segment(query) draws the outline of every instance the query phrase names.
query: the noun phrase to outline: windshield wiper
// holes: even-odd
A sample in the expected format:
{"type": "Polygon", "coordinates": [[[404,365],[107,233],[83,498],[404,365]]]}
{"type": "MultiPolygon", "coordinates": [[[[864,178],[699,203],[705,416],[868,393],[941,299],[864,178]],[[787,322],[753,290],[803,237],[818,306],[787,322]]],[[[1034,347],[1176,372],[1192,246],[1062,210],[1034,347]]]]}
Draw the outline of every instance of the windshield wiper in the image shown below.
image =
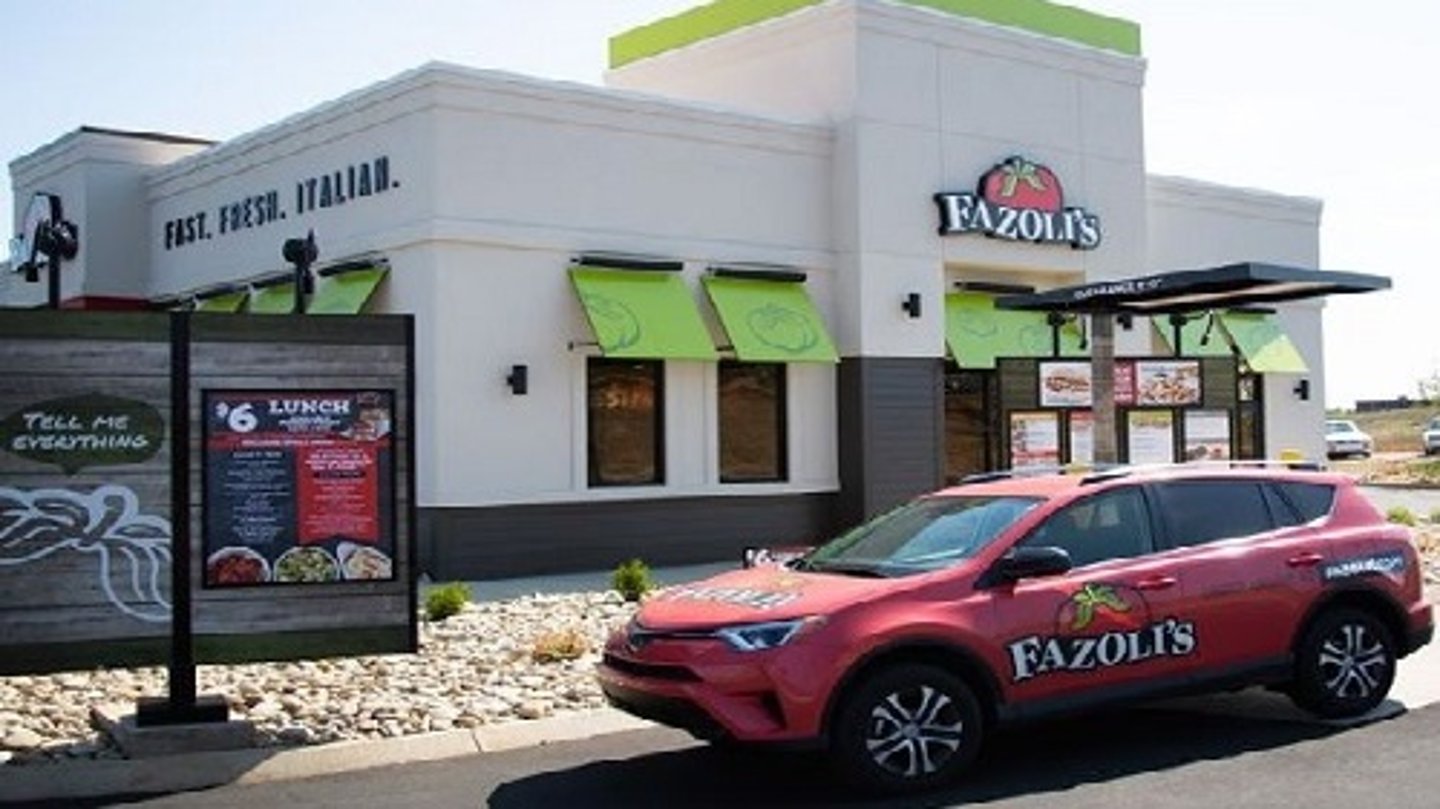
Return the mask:
{"type": "Polygon", "coordinates": [[[872,564],[854,562],[850,563],[840,562],[823,562],[808,561],[805,568],[810,571],[824,573],[835,573],[841,575],[870,578],[890,578],[888,574],[872,564]]]}

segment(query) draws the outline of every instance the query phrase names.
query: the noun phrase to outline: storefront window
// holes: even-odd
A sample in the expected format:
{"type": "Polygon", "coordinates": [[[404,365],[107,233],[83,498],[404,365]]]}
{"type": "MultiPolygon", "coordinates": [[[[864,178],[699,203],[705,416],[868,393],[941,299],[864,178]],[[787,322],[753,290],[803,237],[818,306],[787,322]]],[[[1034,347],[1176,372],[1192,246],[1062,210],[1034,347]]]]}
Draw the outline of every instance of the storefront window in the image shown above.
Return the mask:
{"type": "Polygon", "coordinates": [[[589,484],[593,486],[614,486],[659,484],[664,482],[663,448],[663,366],[661,362],[648,360],[615,360],[591,358],[588,363],[588,450],[589,484]]]}
{"type": "Polygon", "coordinates": [[[945,381],[945,481],[953,484],[967,475],[985,472],[997,468],[995,450],[992,446],[996,429],[990,423],[996,416],[990,412],[992,397],[986,394],[995,373],[958,370],[952,367],[947,369],[945,381]]]}
{"type": "Polygon", "coordinates": [[[753,482],[784,481],[788,476],[786,450],[786,365],[774,363],[746,363],[725,361],[720,363],[718,370],[720,476],[721,482],[753,482]]]}

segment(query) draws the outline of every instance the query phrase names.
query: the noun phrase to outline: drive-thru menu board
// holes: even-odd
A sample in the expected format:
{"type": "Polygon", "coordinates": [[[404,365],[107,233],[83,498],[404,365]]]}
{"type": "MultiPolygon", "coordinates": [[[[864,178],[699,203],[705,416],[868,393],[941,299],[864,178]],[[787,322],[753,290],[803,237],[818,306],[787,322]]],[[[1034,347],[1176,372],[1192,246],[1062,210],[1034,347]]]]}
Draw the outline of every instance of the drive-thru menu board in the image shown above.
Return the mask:
{"type": "Polygon", "coordinates": [[[301,391],[208,390],[204,392],[205,587],[333,583],[394,578],[395,538],[394,457],[391,428],[394,415],[394,392],[387,390],[301,391]]]}

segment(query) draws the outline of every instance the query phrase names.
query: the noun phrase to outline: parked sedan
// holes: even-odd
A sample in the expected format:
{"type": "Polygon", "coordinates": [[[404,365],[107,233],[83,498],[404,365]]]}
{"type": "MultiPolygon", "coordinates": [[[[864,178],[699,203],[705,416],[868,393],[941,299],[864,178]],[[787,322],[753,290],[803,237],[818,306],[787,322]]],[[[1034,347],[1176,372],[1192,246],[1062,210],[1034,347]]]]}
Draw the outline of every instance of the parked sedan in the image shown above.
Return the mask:
{"type": "Polygon", "coordinates": [[[1353,421],[1345,420],[1327,420],[1325,436],[1327,455],[1332,459],[1356,455],[1367,457],[1373,452],[1373,442],[1371,436],[1359,429],[1353,421]]]}
{"type": "Polygon", "coordinates": [[[1421,438],[1423,451],[1426,455],[1430,455],[1440,453],[1440,416],[1434,416],[1422,430],[1421,438]]]}

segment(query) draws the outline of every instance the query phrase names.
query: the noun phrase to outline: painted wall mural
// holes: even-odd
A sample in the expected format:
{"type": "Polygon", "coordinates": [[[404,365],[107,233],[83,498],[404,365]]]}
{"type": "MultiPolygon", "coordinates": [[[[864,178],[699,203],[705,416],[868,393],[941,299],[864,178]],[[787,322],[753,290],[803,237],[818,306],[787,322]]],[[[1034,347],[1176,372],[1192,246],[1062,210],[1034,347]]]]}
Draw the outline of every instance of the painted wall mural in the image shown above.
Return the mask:
{"type": "Polygon", "coordinates": [[[16,570],[29,574],[40,562],[57,554],[84,554],[92,559],[98,584],[110,602],[120,612],[139,621],[164,624],[170,620],[171,524],[166,518],[141,513],[137,494],[125,486],[107,484],[87,492],[50,488],[27,491],[0,486],[0,573],[16,570]]]}

